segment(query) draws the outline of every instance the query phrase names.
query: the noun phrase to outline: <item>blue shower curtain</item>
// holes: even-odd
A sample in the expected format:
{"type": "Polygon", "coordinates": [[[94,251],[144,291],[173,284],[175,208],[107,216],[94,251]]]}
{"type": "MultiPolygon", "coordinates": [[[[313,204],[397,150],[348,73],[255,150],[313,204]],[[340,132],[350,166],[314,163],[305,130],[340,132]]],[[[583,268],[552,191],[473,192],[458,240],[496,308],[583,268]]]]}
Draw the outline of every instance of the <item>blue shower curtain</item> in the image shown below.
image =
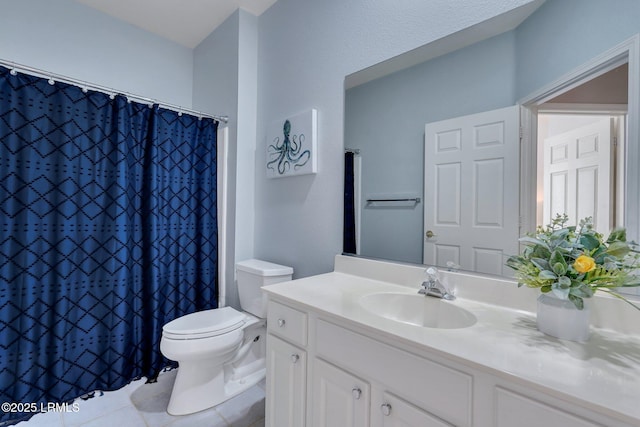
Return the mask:
{"type": "Polygon", "coordinates": [[[343,253],[357,254],[356,241],[355,206],[355,191],[354,168],[354,161],[355,163],[354,153],[350,152],[345,152],[344,192],[343,232],[343,253]]]}
{"type": "MultiPolygon", "coordinates": [[[[0,402],[65,402],[94,390],[114,390],[139,377],[153,378],[169,363],[158,350],[163,323],[190,312],[217,307],[216,133],[217,122],[134,102],[96,92],[84,93],[79,87],[22,74],[14,75],[0,66],[0,402]]],[[[29,411],[21,413],[0,412],[0,424],[31,416],[29,411]]]]}

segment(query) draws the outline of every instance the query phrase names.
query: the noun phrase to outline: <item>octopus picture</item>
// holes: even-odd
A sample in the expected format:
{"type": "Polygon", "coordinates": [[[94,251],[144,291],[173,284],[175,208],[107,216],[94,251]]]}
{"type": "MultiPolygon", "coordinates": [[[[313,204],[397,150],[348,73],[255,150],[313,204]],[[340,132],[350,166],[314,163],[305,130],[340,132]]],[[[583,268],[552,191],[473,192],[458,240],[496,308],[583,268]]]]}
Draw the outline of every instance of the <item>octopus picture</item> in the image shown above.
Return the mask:
{"type": "Polygon", "coordinates": [[[269,158],[267,160],[267,169],[277,171],[278,174],[283,175],[291,171],[291,167],[295,171],[305,166],[311,157],[311,152],[309,149],[303,150],[303,146],[305,139],[305,134],[291,135],[291,121],[285,120],[283,128],[283,137],[278,136],[273,139],[273,143],[269,145],[267,150],[269,158]]]}

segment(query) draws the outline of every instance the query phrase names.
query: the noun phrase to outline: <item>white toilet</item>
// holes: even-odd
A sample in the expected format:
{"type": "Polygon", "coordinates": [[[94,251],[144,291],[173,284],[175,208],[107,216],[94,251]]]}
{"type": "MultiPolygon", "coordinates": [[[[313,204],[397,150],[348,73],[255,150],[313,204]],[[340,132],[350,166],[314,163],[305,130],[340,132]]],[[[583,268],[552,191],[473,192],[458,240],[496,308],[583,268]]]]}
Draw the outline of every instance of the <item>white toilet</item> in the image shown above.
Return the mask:
{"type": "Polygon", "coordinates": [[[179,365],[167,412],[173,415],[185,415],[215,406],[251,387],[264,378],[266,371],[265,361],[266,357],[266,297],[261,290],[261,286],[291,280],[293,268],[253,259],[236,263],[237,284],[242,312],[226,307],[193,313],[178,318],[164,325],[160,348],[163,355],[169,359],[177,361],[179,365]]]}

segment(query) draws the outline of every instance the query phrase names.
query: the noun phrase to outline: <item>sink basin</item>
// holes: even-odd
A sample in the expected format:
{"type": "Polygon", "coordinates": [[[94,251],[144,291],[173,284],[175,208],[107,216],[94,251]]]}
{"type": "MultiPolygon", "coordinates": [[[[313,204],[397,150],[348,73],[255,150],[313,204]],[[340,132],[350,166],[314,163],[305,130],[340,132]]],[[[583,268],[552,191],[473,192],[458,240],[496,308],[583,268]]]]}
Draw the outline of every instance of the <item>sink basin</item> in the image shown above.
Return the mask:
{"type": "Polygon", "coordinates": [[[359,303],[364,309],[373,314],[384,318],[407,324],[431,328],[456,329],[470,327],[476,323],[477,319],[472,313],[455,305],[455,303],[417,294],[393,293],[376,293],[365,295],[359,299],[359,303]]]}

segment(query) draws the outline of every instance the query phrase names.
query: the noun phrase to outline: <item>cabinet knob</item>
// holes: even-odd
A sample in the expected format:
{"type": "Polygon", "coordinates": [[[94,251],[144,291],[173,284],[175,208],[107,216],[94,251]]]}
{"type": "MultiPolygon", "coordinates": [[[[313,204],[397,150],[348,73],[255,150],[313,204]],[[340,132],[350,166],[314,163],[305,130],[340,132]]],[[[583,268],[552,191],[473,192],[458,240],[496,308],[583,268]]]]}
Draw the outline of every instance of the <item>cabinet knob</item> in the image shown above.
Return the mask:
{"type": "Polygon", "coordinates": [[[300,358],[301,357],[297,354],[292,354],[291,357],[291,362],[295,364],[296,363],[297,363],[300,358]]]}
{"type": "Polygon", "coordinates": [[[362,392],[360,388],[356,387],[355,386],[352,390],[352,395],[355,400],[357,400],[361,398],[361,396],[362,392]]]}
{"type": "Polygon", "coordinates": [[[384,416],[389,416],[391,412],[392,407],[391,406],[389,403],[385,403],[381,405],[381,411],[384,416]]]}
{"type": "Polygon", "coordinates": [[[279,327],[284,327],[286,322],[285,323],[285,319],[280,318],[277,322],[279,327]]]}

